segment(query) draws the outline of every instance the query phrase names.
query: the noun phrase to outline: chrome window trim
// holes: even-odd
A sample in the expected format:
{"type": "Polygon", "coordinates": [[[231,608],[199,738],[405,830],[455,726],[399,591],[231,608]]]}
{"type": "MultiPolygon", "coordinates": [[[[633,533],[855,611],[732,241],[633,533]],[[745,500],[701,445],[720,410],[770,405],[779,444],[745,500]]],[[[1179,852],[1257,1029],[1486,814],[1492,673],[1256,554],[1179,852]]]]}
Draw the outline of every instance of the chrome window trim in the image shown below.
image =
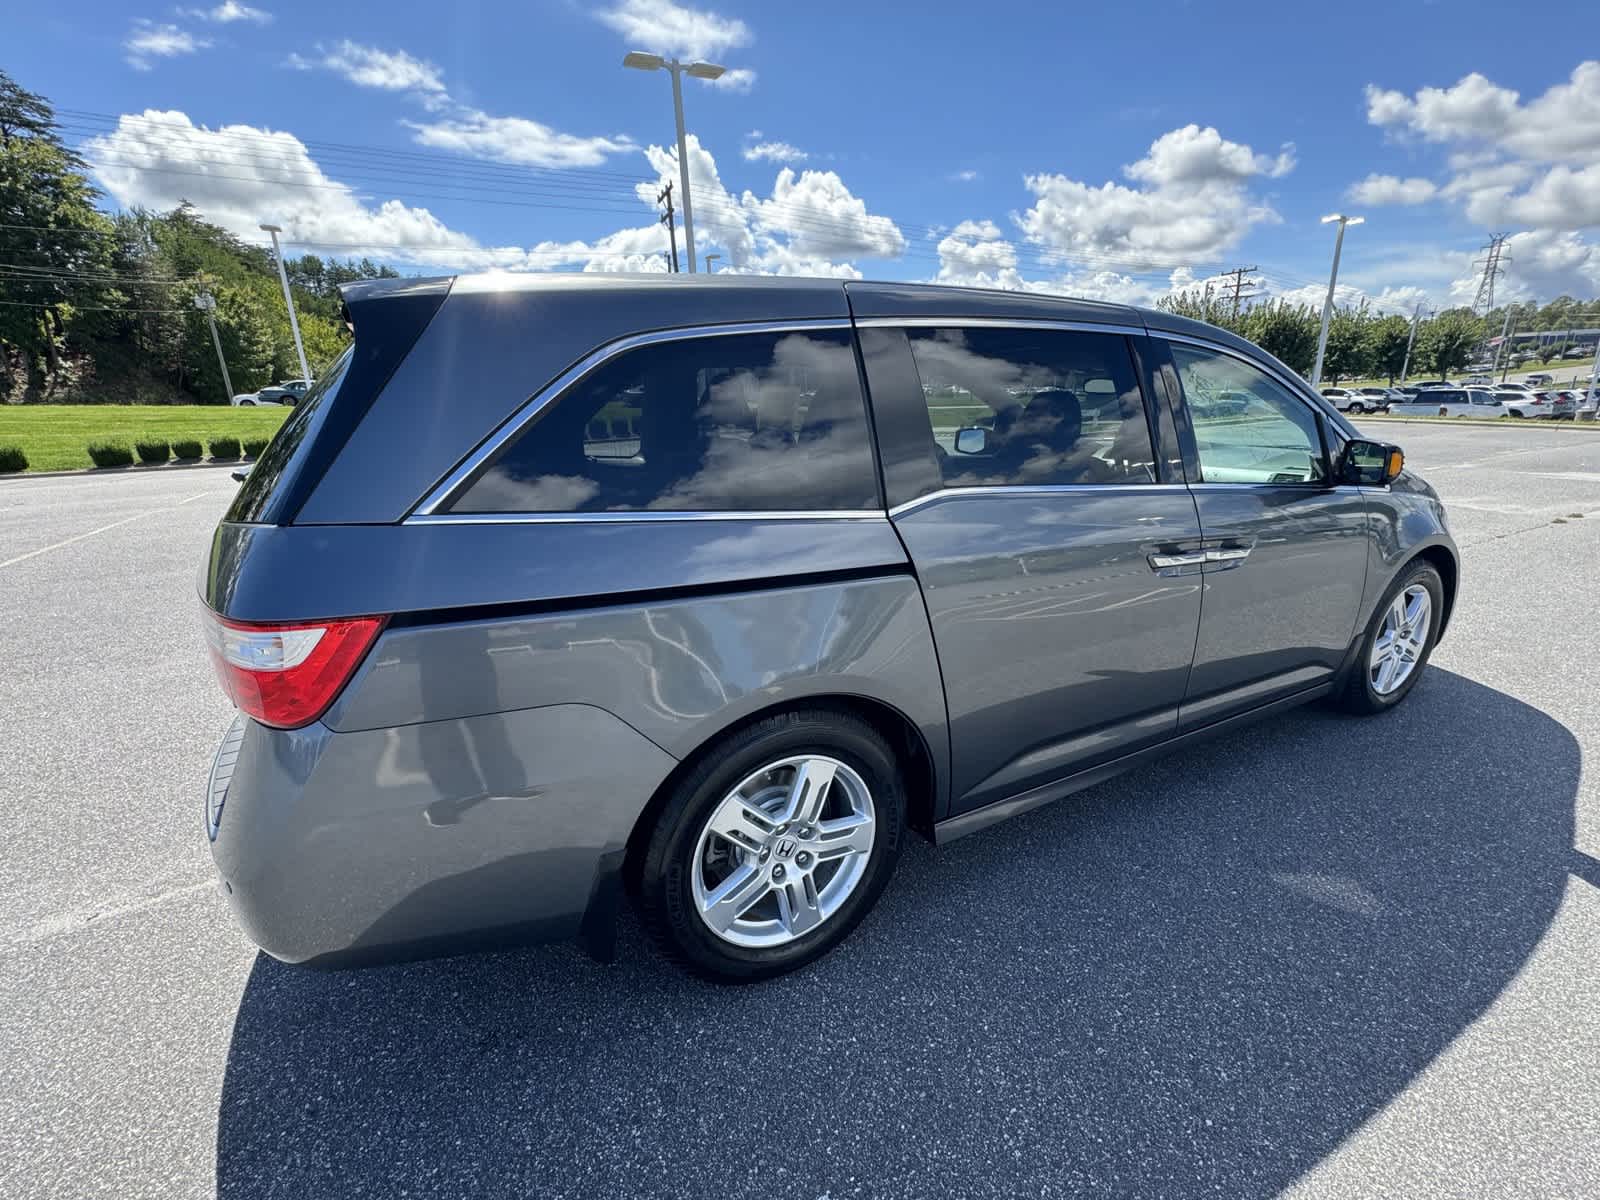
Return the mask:
{"type": "Polygon", "coordinates": [[[899,517],[926,505],[944,500],[968,497],[1046,498],[1051,496],[1077,494],[1094,494],[1102,497],[1188,491],[1188,485],[1180,482],[1154,483],[1108,483],[1053,485],[985,485],[944,488],[907,500],[887,511],[890,518],[899,517]]]}
{"type": "Polygon", "coordinates": [[[403,523],[412,526],[461,524],[470,525],[625,523],[704,521],[857,521],[886,520],[886,513],[880,508],[856,510],[660,510],[547,513],[478,513],[415,515],[403,523]]]}
{"type": "MultiPolygon", "coordinates": [[[[849,318],[819,318],[681,327],[631,334],[604,344],[561,373],[519,406],[448,474],[433,487],[402,523],[415,523],[418,517],[436,518],[477,516],[494,514],[442,514],[437,511],[490,458],[521,432],[545,407],[586,376],[616,356],[647,345],[700,338],[751,334],[851,329],[849,318]]],[[[570,517],[599,514],[515,514],[513,515],[570,517]]]]}
{"type": "Polygon", "coordinates": [[[877,317],[857,319],[854,325],[861,329],[890,328],[945,328],[958,327],[1036,329],[1102,333],[1115,335],[1145,337],[1148,332],[1145,328],[1117,324],[1059,320],[1044,318],[1020,318],[939,316],[908,317],[877,317]]]}

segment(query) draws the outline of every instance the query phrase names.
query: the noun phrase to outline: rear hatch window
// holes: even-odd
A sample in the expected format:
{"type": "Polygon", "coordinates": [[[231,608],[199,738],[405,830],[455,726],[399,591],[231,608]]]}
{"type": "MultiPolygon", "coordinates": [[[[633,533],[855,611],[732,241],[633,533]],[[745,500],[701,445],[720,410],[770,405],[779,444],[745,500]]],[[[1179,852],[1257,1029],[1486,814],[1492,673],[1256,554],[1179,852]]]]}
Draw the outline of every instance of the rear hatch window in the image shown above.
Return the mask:
{"type": "Polygon", "coordinates": [[[263,521],[276,492],[296,471],[304,451],[314,439],[310,436],[325,419],[349,367],[354,350],[352,345],[341,354],[294,409],[249,472],[225,518],[229,522],[250,523],[263,521]]]}

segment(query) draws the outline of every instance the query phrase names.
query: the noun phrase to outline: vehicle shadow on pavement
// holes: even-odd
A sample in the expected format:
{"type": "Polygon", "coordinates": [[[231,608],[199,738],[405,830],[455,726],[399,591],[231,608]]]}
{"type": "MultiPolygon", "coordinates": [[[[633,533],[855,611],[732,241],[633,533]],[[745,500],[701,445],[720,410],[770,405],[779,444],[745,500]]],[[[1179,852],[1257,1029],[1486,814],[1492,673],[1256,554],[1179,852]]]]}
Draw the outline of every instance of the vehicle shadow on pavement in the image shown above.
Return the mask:
{"type": "Polygon", "coordinates": [[[391,1195],[702,1196],[996,1195],[1093,1193],[1275,1195],[1404,1089],[1512,980],[1553,918],[1569,872],[1581,751],[1564,726],[1506,695],[1435,667],[1399,712],[1363,721],[1311,709],[1200,747],[937,851],[914,840],[879,908],[838,952],[805,972],[752,988],[705,985],[661,964],[630,921],[616,966],[600,966],[561,946],[354,972],[317,973],[258,957],[237,1015],[218,1118],[217,1185],[222,1197],[391,1195]]]}

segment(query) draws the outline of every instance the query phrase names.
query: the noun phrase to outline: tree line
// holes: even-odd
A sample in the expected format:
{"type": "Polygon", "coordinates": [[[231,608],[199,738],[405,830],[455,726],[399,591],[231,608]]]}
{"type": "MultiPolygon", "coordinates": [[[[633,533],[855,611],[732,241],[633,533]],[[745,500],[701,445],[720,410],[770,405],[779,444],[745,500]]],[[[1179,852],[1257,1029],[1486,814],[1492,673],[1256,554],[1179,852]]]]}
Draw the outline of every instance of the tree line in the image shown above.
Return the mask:
{"type": "MultiPolygon", "coordinates": [[[[1507,305],[1480,316],[1467,307],[1447,309],[1418,321],[1413,342],[1410,317],[1372,313],[1367,305],[1336,307],[1331,315],[1321,381],[1336,385],[1340,380],[1378,378],[1395,384],[1404,375],[1446,377],[1491,351],[1487,343],[1508,328],[1513,334],[1535,332],[1555,335],[1513,345],[1546,364],[1561,354],[1568,343],[1568,334],[1600,325],[1600,305],[1565,296],[1542,306],[1532,302],[1507,305]]],[[[1205,290],[1192,289],[1157,300],[1157,306],[1172,313],[1221,326],[1258,345],[1308,378],[1314,366],[1321,319],[1320,308],[1277,300],[1237,308],[1224,296],[1205,290]]],[[[1593,334],[1578,340],[1593,346],[1593,334]]]]}
{"type": "MultiPolygon", "coordinates": [[[[201,291],[214,296],[216,325],[235,390],[246,391],[300,375],[289,319],[272,254],[203,219],[187,203],[165,214],[139,209],[112,216],[101,212],[83,160],[60,138],[51,104],[0,71],[0,402],[62,402],[227,403],[226,392],[205,315],[194,303],[201,291]]],[[[386,265],[306,256],[285,261],[308,362],[314,372],[334,358],[348,341],[336,288],[345,281],[398,275],[386,265]]]]}

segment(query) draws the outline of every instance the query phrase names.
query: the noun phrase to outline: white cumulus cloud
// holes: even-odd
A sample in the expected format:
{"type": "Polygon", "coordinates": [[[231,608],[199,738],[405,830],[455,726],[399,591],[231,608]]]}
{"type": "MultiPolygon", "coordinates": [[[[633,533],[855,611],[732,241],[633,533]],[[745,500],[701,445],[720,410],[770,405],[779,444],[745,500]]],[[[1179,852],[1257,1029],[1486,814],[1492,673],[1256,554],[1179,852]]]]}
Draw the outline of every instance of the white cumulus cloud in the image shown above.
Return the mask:
{"type": "Polygon", "coordinates": [[[389,51],[345,39],[331,45],[317,44],[315,57],[291,54],[288,60],[290,66],[304,70],[317,68],[329,70],[359,86],[373,89],[443,95],[446,91],[441,71],[437,66],[401,50],[389,51]]]}
{"type": "Polygon", "coordinates": [[[211,8],[187,8],[178,10],[179,14],[195,19],[217,24],[248,23],[262,25],[270,23],[274,18],[271,12],[240,3],[236,0],[224,0],[224,2],[211,8]]]}
{"type": "Polygon", "coordinates": [[[173,57],[195,53],[212,45],[210,40],[196,35],[173,24],[158,24],[139,18],[122,42],[126,61],[137,70],[147,71],[153,67],[152,59],[173,57]]]}
{"type": "Polygon", "coordinates": [[[501,162],[544,167],[581,167],[598,165],[612,155],[636,148],[626,137],[581,136],[564,133],[529,118],[492,116],[479,110],[463,108],[432,122],[405,121],[417,143],[501,162]]]}
{"type": "Polygon", "coordinates": [[[725,17],[711,11],[695,9],[666,0],[623,0],[613,6],[595,11],[595,18],[621,34],[635,49],[690,58],[709,58],[750,43],[753,35],[742,20],[725,17]]]}
{"type": "Polygon", "coordinates": [[[1035,201],[1017,220],[1028,240],[1064,260],[1102,261],[1126,272],[1214,259],[1235,247],[1254,226],[1281,220],[1271,206],[1251,194],[1247,184],[1260,177],[1277,177],[1294,168],[1293,149],[1287,146],[1274,156],[1259,154],[1247,146],[1224,139],[1216,130],[1191,125],[1169,132],[1154,141],[1145,157],[1123,168],[1127,178],[1150,186],[1130,186],[1110,181],[1096,185],[1054,173],[1029,174],[1024,180],[1035,201]]]}
{"type": "Polygon", "coordinates": [[[788,162],[803,162],[811,156],[807,152],[789,143],[781,141],[762,141],[744,147],[741,153],[745,161],[764,161],[777,163],[788,162]]]}
{"type": "Polygon", "coordinates": [[[1356,203],[1370,205],[1414,205],[1423,203],[1433,198],[1438,190],[1437,186],[1427,178],[1414,177],[1402,179],[1393,175],[1378,174],[1374,173],[1355,184],[1348,191],[1349,198],[1356,203]]]}

